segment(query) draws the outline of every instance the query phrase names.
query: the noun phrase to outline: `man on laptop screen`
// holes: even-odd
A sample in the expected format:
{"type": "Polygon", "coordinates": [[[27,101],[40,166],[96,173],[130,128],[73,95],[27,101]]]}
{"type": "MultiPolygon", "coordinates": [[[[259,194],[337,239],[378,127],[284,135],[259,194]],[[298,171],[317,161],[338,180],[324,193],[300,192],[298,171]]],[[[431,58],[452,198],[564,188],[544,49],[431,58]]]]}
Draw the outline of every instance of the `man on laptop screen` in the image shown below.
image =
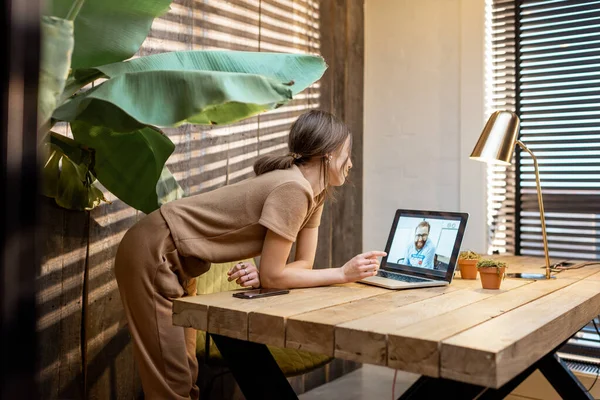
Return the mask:
{"type": "Polygon", "coordinates": [[[434,261],[436,250],[435,244],[429,238],[431,227],[430,223],[423,219],[417,226],[415,230],[414,241],[413,243],[408,243],[404,258],[397,261],[401,262],[403,260],[406,265],[431,269],[434,269],[434,261]]]}
{"type": "Polygon", "coordinates": [[[463,213],[409,210],[397,210],[386,247],[387,255],[382,261],[380,270],[376,276],[365,279],[359,282],[394,289],[404,289],[420,287],[442,286],[450,283],[453,276],[460,247],[466,226],[468,215],[463,213]]]}

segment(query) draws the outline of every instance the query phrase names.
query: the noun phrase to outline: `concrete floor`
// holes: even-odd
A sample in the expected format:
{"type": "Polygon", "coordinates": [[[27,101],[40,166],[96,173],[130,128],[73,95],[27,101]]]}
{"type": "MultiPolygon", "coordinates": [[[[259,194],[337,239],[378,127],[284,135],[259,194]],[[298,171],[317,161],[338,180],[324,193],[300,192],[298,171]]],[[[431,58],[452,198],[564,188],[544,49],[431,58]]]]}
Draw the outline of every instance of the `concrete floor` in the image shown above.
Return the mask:
{"type": "Polygon", "coordinates": [[[419,376],[419,375],[398,371],[395,388],[395,397],[392,397],[392,384],[395,370],[383,367],[364,364],[363,367],[331,382],[316,388],[306,393],[299,396],[299,400],[312,400],[333,399],[356,400],[391,399],[397,399],[419,376]]]}

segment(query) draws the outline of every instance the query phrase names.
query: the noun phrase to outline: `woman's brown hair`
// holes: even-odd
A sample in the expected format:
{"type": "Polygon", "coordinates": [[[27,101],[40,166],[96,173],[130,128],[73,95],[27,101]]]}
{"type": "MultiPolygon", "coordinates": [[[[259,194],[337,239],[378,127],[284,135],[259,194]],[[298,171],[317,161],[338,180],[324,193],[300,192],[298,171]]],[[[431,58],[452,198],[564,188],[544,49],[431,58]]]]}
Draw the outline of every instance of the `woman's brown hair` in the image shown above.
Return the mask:
{"type": "MultiPolygon", "coordinates": [[[[289,153],[283,156],[267,155],[257,160],[253,166],[257,176],[278,169],[288,169],[294,165],[302,165],[316,157],[321,159],[321,173],[326,193],[329,179],[329,163],[326,155],[341,149],[345,141],[349,136],[352,144],[350,132],[345,124],[333,114],[320,110],[312,110],[299,116],[291,127],[288,141],[289,153]]],[[[347,159],[340,172],[342,175],[348,161],[347,159]]]]}

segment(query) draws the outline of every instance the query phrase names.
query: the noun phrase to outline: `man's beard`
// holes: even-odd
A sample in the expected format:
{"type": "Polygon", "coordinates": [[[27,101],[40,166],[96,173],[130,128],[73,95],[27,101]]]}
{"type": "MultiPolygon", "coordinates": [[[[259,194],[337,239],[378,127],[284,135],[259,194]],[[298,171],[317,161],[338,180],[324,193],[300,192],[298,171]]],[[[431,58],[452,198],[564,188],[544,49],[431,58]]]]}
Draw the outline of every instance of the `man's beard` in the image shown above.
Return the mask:
{"type": "Polygon", "coordinates": [[[417,241],[419,240],[415,241],[415,247],[420,250],[421,249],[424,247],[425,242],[423,241],[417,241]]]}

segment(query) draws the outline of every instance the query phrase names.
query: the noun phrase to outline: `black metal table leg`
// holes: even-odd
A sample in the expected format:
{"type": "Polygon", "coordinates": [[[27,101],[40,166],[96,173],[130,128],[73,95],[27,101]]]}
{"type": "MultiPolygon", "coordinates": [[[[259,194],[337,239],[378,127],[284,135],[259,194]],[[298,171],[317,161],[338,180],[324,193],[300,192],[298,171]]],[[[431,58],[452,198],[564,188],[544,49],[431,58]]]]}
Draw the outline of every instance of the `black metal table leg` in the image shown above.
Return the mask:
{"type": "Polygon", "coordinates": [[[397,400],[440,399],[473,399],[486,389],[478,386],[442,378],[433,378],[422,376],[397,400]]]}
{"type": "Polygon", "coordinates": [[[548,355],[538,362],[538,367],[542,373],[562,398],[576,400],[578,399],[593,400],[592,396],[571,371],[567,365],[555,354],[548,355]]]}
{"type": "Polygon", "coordinates": [[[398,400],[408,400],[441,398],[454,399],[501,400],[507,396],[538,368],[562,398],[572,400],[594,400],[590,394],[568,367],[556,354],[561,345],[514,378],[498,389],[484,388],[479,386],[438,378],[422,377],[413,384],[398,400]]]}
{"type": "Polygon", "coordinates": [[[476,400],[501,400],[505,398],[534,372],[538,369],[537,363],[527,369],[507,383],[498,389],[487,388],[476,400]]]}
{"type": "Polygon", "coordinates": [[[211,336],[228,365],[240,388],[247,400],[298,400],[297,396],[269,351],[266,345],[230,338],[223,336],[211,334],[211,336]]]}

